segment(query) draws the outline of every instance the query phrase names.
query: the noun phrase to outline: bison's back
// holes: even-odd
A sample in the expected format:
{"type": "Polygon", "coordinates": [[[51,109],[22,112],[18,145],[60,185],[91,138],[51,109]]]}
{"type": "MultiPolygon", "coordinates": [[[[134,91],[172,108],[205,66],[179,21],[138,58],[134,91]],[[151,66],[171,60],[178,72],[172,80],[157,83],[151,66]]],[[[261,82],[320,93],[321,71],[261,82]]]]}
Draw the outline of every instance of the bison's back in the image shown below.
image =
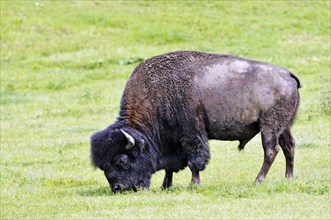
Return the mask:
{"type": "Polygon", "coordinates": [[[234,56],[190,51],[179,51],[153,57],[140,64],[129,78],[122,100],[121,115],[127,118],[134,125],[138,124],[153,129],[154,125],[170,128],[175,132],[186,124],[185,120],[204,119],[205,127],[210,138],[225,140],[237,140],[254,136],[259,130],[258,122],[264,112],[273,107],[278,103],[288,111],[294,112],[296,107],[291,100],[298,99],[297,83],[288,70],[266,63],[246,59],[234,56]]]}

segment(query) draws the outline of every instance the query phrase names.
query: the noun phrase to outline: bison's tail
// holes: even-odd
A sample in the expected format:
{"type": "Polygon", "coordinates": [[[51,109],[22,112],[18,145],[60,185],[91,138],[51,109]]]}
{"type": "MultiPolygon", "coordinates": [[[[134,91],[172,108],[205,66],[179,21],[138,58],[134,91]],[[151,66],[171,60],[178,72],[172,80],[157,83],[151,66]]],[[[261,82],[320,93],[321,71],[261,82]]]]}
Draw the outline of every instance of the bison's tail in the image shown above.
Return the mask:
{"type": "Polygon", "coordinates": [[[297,84],[297,88],[302,88],[302,86],[297,76],[296,76],[292,73],[290,71],[290,76],[296,80],[297,84]]]}
{"type": "MultiPolygon", "coordinates": [[[[298,90],[296,94],[295,97],[296,101],[295,106],[293,117],[291,123],[292,125],[293,123],[293,122],[297,113],[300,101],[300,95],[298,90]]],[[[292,73],[290,71],[290,76],[295,79],[295,80],[297,83],[297,88],[299,88],[297,89],[302,88],[302,86],[297,76],[296,76],[292,73]]]]}

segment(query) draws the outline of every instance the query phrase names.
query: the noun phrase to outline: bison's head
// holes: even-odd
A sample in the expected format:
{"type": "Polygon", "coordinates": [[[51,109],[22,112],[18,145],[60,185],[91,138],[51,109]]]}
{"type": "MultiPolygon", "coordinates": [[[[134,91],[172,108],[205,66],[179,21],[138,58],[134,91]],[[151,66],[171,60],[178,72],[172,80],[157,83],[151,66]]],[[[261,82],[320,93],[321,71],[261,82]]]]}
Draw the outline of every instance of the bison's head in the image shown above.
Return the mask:
{"type": "Polygon", "coordinates": [[[151,175],[156,171],[155,166],[155,160],[153,157],[154,153],[148,143],[145,136],[136,130],[131,128],[115,128],[111,126],[104,130],[96,133],[91,138],[91,156],[93,164],[103,170],[112,190],[115,192],[125,190],[133,190],[135,191],[140,188],[148,188],[150,184],[151,175]]]}

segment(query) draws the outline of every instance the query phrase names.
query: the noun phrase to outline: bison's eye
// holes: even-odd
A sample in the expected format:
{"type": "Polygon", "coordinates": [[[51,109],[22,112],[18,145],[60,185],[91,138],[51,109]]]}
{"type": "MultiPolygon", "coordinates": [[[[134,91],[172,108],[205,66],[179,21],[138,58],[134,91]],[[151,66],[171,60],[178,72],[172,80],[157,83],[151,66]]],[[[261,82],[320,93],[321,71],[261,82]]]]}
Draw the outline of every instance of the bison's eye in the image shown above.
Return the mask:
{"type": "Polygon", "coordinates": [[[119,167],[123,168],[124,169],[128,169],[129,159],[127,155],[123,154],[121,155],[120,155],[117,157],[115,157],[115,164],[119,167]]]}
{"type": "Polygon", "coordinates": [[[111,169],[110,168],[110,164],[107,163],[107,164],[100,165],[99,168],[104,171],[111,169]]]}

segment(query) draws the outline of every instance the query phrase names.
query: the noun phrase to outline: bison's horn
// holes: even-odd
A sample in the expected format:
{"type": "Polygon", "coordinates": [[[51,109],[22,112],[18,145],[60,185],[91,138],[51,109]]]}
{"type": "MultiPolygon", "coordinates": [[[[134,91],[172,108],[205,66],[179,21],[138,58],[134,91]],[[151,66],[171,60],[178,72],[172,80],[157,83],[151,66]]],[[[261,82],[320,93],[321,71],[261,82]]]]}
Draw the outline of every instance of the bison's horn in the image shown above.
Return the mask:
{"type": "Polygon", "coordinates": [[[120,129],[123,135],[127,138],[128,142],[127,146],[126,144],[126,149],[128,149],[128,150],[132,148],[133,148],[134,144],[135,146],[135,141],[133,137],[129,134],[123,130],[121,129],[120,129]]]}

